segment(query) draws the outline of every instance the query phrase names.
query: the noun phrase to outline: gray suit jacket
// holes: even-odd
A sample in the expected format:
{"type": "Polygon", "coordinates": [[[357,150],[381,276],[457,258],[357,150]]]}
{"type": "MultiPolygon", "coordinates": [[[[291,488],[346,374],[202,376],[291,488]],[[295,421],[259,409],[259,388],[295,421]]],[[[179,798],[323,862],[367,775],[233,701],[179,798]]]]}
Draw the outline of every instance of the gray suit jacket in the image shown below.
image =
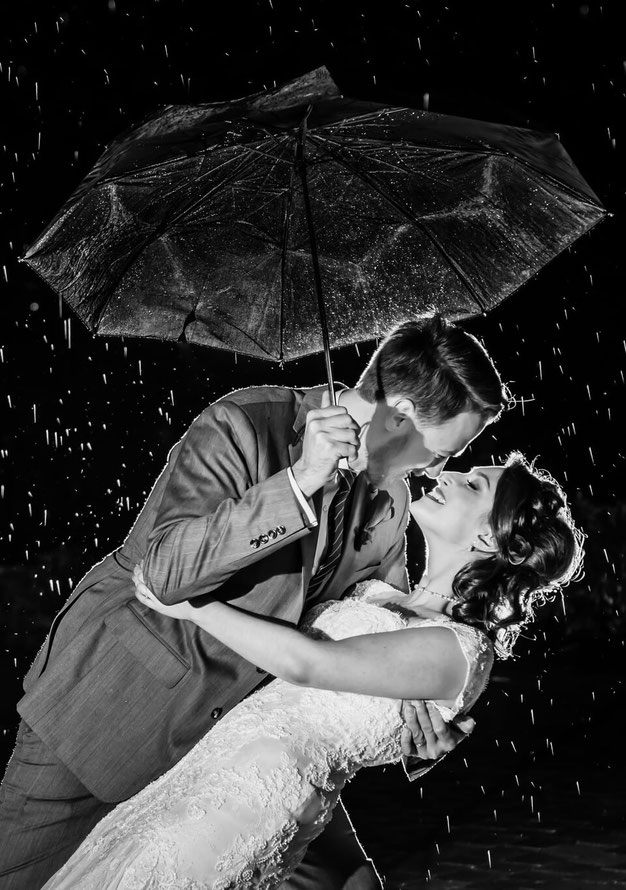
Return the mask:
{"type": "MultiPolygon", "coordinates": [[[[317,527],[310,527],[290,484],[286,470],[299,457],[306,413],[320,404],[323,387],[306,390],[260,387],[234,392],[205,409],[170,453],[167,463],[122,547],[89,570],[57,617],[24,682],[25,694],[17,707],[26,722],[95,796],[107,802],[126,799],[173,765],[227,712],[262,681],[265,674],[188,622],[174,621],[148,609],[135,599],[131,575],[135,564],[144,560],[146,581],[165,603],[211,594],[249,611],[297,624],[304,608],[317,537],[317,527]]],[[[354,532],[367,495],[366,479],[358,476],[346,530],[346,541],[339,566],[317,600],[341,595],[361,579],[379,578],[407,591],[404,536],[408,515],[409,493],[404,480],[394,484],[373,511],[371,540],[358,550],[354,545],[354,532]]]]}

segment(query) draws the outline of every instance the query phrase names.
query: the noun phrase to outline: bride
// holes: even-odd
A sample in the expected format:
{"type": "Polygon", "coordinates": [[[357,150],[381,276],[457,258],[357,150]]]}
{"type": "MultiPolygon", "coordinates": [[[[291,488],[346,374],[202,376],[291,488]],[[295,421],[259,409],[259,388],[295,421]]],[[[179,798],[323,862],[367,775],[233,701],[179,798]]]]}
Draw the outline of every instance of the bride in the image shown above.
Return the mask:
{"type": "Polygon", "coordinates": [[[436,488],[411,504],[411,514],[422,529],[427,547],[426,574],[408,596],[379,581],[360,583],[352,596],[312,608],[299,631],[215,601],[197,608],[188,602],[166,607],[145,586],[139,568],[135,571],[136,595],[145,605],[173,618],[192,622],[277,678],[232,709],[177,765],[132,798],[120,804],[100,822],[67,863],[45,885],[44,890],[165,890],[238,890],[277,887],[297,867],[309,843],[325,828],[343,785],[361,768],[400,760],[401,699],[430,699],[446,720],[471,707],[486,685],[495,654],[507,658],[522,626],[531,620],[534,610],[556,586],[567,583],[581,565],[581,533],[574,527],[562,490],[553,479],[515,454],[502,466],[480,467],[468,473],[443,472],[436,488]]]}

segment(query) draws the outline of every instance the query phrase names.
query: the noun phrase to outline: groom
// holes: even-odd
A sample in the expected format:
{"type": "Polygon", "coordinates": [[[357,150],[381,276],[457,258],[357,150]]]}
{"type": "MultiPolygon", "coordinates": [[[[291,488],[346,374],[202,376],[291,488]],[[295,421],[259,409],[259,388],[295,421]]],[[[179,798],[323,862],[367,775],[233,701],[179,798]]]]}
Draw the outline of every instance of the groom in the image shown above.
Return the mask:
{"type": "MultiPolygon", "coordinates": [[[[354,389],[340,390],[337,406],[323,407],[324,386],[302,391],[265,386],[234,392],[205,409],[175,447],[124,544],[86,574],[56,619],[24,682],[25,694],[17,707],[23,719],[0,796],[0,890],[36,890],[66,860],[95,823],[119,801],[128,798],[176,763],[222,716],[263,681],[265,674],[187,622],[174,622],[144,607],[133,597],[132,570],[142,560],[147,584],[166,603],[212,594],[245,609],[296,624],[309,604],[342,594],[360,580],[376,577],[408,591],[404,538],[410,498],[404,476],[412,470],[437,476],[450,456],[460,453],[502,411],[507,394],[486,352],[472,336],[436,317],[400,325],[380,346],[354,389]],[[337,510],[338,466],[353,468],[343,495],[343,510],[337,510]]],[[[377,880],[349,826],[344,810],[339,811],[288,887],[375,887],[377,880]]]]}

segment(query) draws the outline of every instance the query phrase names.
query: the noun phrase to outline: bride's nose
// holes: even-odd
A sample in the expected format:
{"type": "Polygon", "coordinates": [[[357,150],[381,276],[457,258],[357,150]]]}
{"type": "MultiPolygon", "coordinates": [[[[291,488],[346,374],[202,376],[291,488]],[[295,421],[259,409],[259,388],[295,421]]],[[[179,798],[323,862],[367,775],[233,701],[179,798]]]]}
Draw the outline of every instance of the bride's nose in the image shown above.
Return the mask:
{"type": "Polygon", "coordinates": [[[446,471],[441,474],[439,478],[439,484],[444,486],[453,484],[459,481],[464,474],[458,472],[452,471],[446,471]]]}

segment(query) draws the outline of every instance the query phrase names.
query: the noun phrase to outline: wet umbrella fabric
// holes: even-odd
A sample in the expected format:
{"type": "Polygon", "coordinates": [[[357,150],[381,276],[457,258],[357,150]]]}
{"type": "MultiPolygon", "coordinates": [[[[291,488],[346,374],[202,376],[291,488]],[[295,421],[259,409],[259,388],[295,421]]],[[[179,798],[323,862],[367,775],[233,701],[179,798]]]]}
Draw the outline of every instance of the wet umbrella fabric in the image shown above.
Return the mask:
{"type": "Polygon", "coordinates": [[[115,141],[23,259],[65,300],[91,330],[99,334],[181,340],[275,360],[291,360],[323,349],[305,192],[308,185],[319,277],[325,301],[330,342],[334,347],[374,338],[402,320],[436,309],[451,319],[470,317],[498,304],[605,215],[604,209],[555,136],[534,131],[343,98],[325,69],[319,69],[274,91],[226,103],[167,107],[115,141]]]}

